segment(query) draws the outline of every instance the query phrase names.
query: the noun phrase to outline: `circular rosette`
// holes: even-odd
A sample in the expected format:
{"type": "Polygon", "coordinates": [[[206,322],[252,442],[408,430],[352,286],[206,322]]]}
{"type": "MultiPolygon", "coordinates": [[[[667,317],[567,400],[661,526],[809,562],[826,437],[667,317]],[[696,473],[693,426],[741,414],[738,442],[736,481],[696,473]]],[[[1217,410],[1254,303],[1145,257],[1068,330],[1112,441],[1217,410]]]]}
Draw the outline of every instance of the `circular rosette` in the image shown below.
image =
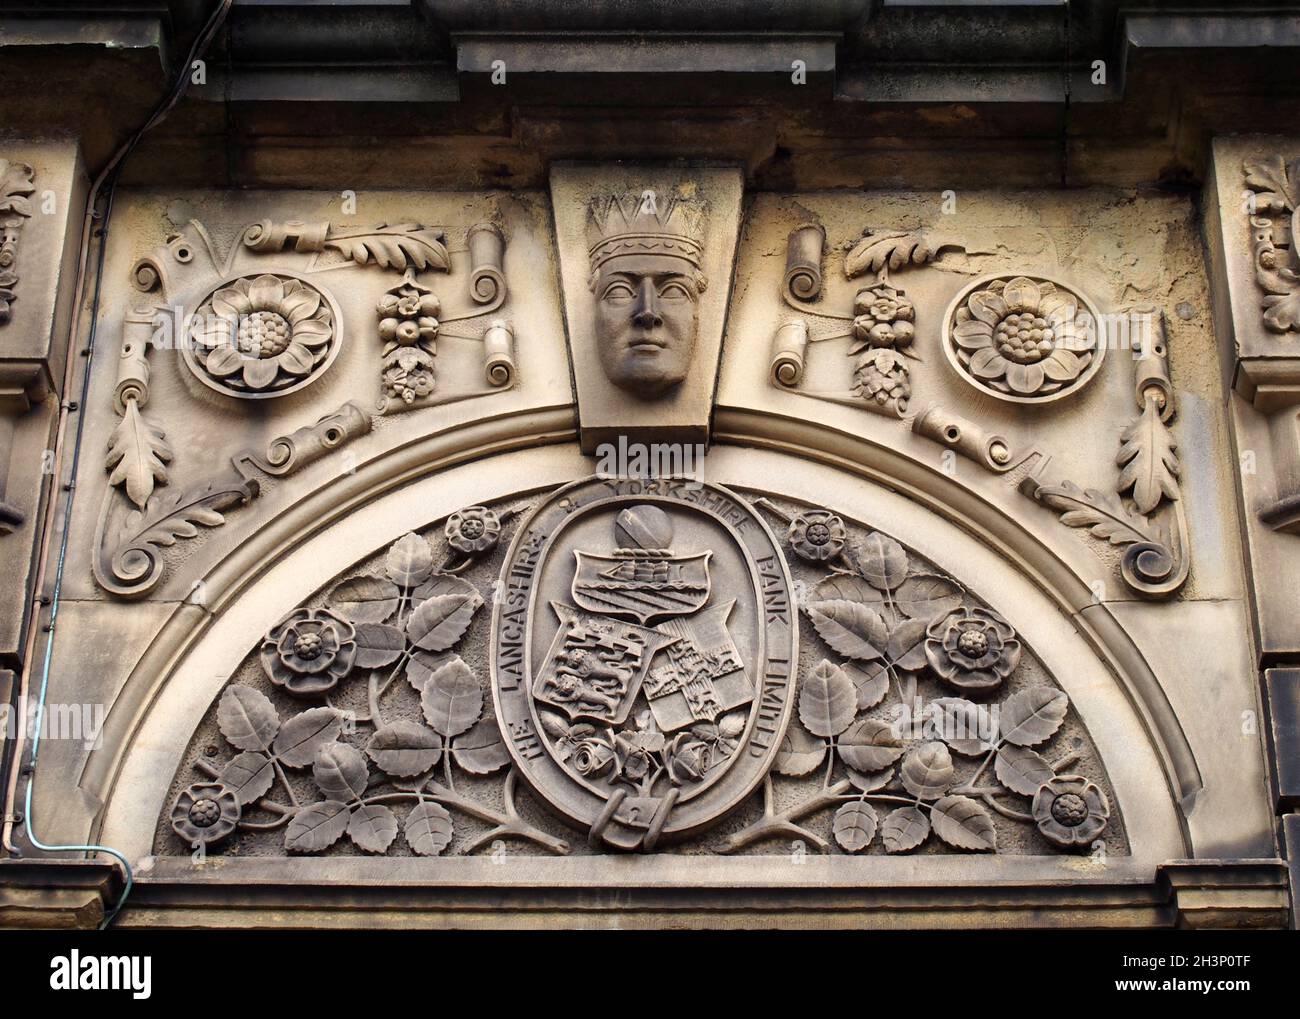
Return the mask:
{"type": "Polygon", "coordinates": [[[1040,831],[1049,841],[1063,848],[1088,847],[1104,831],[1109,815],[1109,804],[1103,791],[1093,783],[1079,775],[1059,775],[1044,783],[1033,797],[1032,813],[1040,831]]]}
{"type": "Polygon", "coordinates": [[[237,795],[220,783],[199,783],[182,790],[175,801],[171,814],[172,829],[191,847],[197,843],[212,844],[221,841],[234,831],[240,819],[241,810],[237,795]]]}
{"type": "Polygon", "coordinates": [[[312,696],[324,694],[333,689],[352,667],[357,652],[356,631],[351,623],[327,609],[310,609],[300,608],[292,613],[269,631],[261,646],[260,659],[266,673],[274,684],[297,696],[312,696]]]}
{"type": "Polygon", "coordinates": [[[474,505],[453,513],[448,519],[444,532],[449,546],[467,555],[479,555],[495,547],[499,539],[501,524],[499,516],[489,508],[474,505]]]}
{"type": "Polygon", "coordinates": [[[218,392],[246,399],[267,399],[300,390],[325,372],[341,349],[341,314],[332,299],[311,283],[286,273],[236,276],[214,289],[200,304],[189,324],[187,341],[182,345],[186,362],[198,379],[218,392]]]}
{"type": "Polygon", "coordinates": [[[931,668],[942,680],[955,687],[970,692],[984,692],[996,689],[1014,670],[1020,661],[1021,646],[1011,625],[994,611],[981,608],[962,608],[931,623],[926,632],[925,653],[931,668]]]}
{"type": "Polygon", "coordinates": [[[996,276],[979,279],[959,293],[944,318],[944,350],[950,362],[965,379],[981,391],[1010,402],[1048,402],[1079,390],[1098,372],[1106,345],[1097,341],[1101,319],[1095,307],[1079,292],[1041,276],[996,276]]]}
{"type": "Polygon", "coordinates": [[[836,515],[824,510],[811,510],[797,515],[790,523],[787,537],[791,546],[800,557],[813,563],[833,558],[842,552],[845,544],[846,530],[843,520],[836,515]]]}

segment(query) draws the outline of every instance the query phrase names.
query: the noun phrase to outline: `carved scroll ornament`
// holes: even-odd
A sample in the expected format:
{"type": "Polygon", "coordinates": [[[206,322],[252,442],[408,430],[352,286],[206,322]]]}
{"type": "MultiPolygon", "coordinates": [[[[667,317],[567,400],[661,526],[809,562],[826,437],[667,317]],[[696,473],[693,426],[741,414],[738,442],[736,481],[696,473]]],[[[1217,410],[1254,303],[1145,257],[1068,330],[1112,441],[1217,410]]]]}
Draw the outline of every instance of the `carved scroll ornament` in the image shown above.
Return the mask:
{"type": "Polygon", "coordinates": [[[915,334],[916,308],[903,290],[890,283],[889,272],[927,263],[943,248],[960,246],[955,242],[935,240],[922,233],[864,231],[863,239],[844,256],[843,270],[847,280],[873,271],[875,283],[856,292],[851,315],[826,311],[810,303],[822,296],[821,264],[826,236],[821,225],[809,224],[794,229],[788,237],[786,270],[781,291],[782,301],[803,315],[781,322],[774,337],[770,368],[773,385],[796,389],[802,382],[810,343],[849,339],[847,354],[854,359],[850,390],[807,394],[896,418],[905,416],[911,396],[910,362],[922,360],[911,350],[915,334]],[[807,317],[848,323],[848,329],[811,336],[807,317]]]}
{"type": "Polygon", "coordinates": [[[165,548],[224,523],[226,512],[259,496],[258,473],[285,477],[372,428],[372,415],[472,398],[509,389],[517,379],[514,329],[506,319],[494,318],[477,338],[445,326],[496,314],[508,296],[503,266],[506,239],[495,225],[480,222],[466,231],[469,309],[440,317],[442,302],[417,276],[423,270],[451,272],[455,259],[443,229],[410,224],[336,230],[328,224],[266,221],[250,225],[241,235],[242,249],[262,258],[288,250],[311,258],[269,271],[236,267],[241,245],[221,257],[203,225],[194,221],[134,264],[131,276],[136,289],[170,302],[187,293],[199,293],[192,313],[182,306],[140,304],[124,320],[122,353],[114,399],[120,420],[111,437],[105,462],[110,484],[98,525],[95,577],[103,588],[122,597],[144,596],[158,584],[165,569],[165,548]],[[268,400],[305,389],[328,371],[344,345],[341,306],[323,283],[325,272],[349,263],[402,271],[402,280],[378,301],[381,392],[371,412],[355,400],[278,439],[262,455],[252,449],[234,453],[231,469],[160,494],[155,487],[169,484],[177,457],[162,427],[144,415],[150,392],[150,351],[179,349],[190,372],[207,387],[235,400],[268,400]],[[434,394],[437,337],[476,341],[482,348],[482,377],[461,382],[451,391],[434,394]],[[318,257],[328,250],[346,261],[321,264],[318,257]],[[119,490],[134,509],[119,508],[113,490],[119,490]]]}

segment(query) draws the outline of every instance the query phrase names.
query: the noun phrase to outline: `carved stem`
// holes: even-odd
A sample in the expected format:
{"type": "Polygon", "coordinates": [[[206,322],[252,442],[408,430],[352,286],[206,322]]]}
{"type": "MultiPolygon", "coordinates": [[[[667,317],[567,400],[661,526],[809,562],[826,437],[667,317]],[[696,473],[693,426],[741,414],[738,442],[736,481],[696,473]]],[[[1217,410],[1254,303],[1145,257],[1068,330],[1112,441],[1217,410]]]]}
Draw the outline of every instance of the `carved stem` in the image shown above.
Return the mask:
{"type": "Polygon", "coordinates": [[[792,834],[796,832],[818,845],[821,850],[829,847],[825,840],[797,826],[793,822],[835,803],[852,786],[848,779],[843,779],[820,791],[811,797],[778,813],[762,819],[734,834],[723,846],[723,852],[734,852],[760,840],[780,834],[792,834]]]}

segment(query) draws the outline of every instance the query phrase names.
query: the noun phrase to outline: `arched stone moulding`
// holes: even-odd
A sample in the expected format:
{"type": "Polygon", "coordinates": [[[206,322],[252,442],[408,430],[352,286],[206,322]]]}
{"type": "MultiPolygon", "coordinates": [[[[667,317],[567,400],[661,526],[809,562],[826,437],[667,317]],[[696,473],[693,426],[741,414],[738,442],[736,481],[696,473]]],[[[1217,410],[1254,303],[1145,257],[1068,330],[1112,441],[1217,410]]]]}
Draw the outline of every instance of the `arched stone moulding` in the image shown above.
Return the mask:
{"type": "MultiPolygon", "coordinates": [[[[325,534],[322,521],[309,537],[282,520],[269,522],[256,538],[214,571],[213,615],[205,617],[192,607],[179,609],[135,671],[117,707],[133,709],[129,723],[111,718],[106,748],[122,738],[126,754],[92,758],[82,785],[89,793],[101,788],[107,801],[99,834],[138,858],[151,853],[154,825],[190,736],[226,680],[266,629],[269,599],[277,618],[358,561],[357,549],[379,550],[406,531],[420,528],[470,502],[486,502],[512,494],[511,477],[528,477],[531,489],[551,488],[590,472],[592,464],[567,445],[513,454],[509,473],[490,458],[411,481],[396,497],[397,472],[387,471],[390,483],[377,483],[375,476],[355,478],[354,508],[325,534]],[[158,670],[144,668],[155,654],[158,670]],[[262,586],[274,599],[255,596],[262,586]]],[[[1044,570],[1025,570],[957,527],[928,520],[929,539],[918,524],[917,500],[897,493],[913,486],[895,477],[886,485],[844,485],[836,509],[897,537],[939,568],[960,577],[999,576],[999,590],[979,592],[994,609],[1014,617],[1024,637],[1064,689],[1092,737],[1125,819],[1132,856],[1098,869],[1097,879],[1114,880],[1118,873],[1150,881],[1158,863],[1194,855],[1167,782],[1152,779],[1163,770],[1161,755],[1110,669],[1124,658],[1073,621],[1060,596],[1046,593],[1036,583],[1044,570]]],[[[844,475],[837,470],[769,452],[718,446],[707,463],[709,480],[739,488],[759,482],[781,497],[804,501],[808,491],[825,491],[844,475]]],[[[1089,865],[1076,859],[1065,863],[1037,858],[972,861],[962,880],[981,874],[1019,875],[1024,880],[1089,879],[1089,865]]],[[[954,878],[951,861],[873,860],[893,876],[929,874],[936,884],[954,878]]],[[[1028,549],[1035,544],[1023,531],[1015,543],[1028,549]]],[[[370,861],[364,866],[382,868],[398,861],[370,861]]],[[[462,869],[473,860],[440,861],[462,869]]],[[[692,860],[690,866],[718,867],[692,860]]],[[[946,503],[959,503],[948,490],[946,503]]]]}

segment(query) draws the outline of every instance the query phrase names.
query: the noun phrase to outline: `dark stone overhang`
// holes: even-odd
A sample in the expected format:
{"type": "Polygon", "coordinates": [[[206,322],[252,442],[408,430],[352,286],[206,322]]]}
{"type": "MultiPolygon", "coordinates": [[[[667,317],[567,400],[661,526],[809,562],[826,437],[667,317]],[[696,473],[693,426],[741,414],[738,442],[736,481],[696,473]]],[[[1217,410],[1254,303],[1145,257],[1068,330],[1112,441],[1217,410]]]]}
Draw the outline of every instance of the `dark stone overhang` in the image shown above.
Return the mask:
{"type": "MultiPolygon", "coordinates": [[[[350,180],[360,186],[399,186],[404,164],[382,150],[431,144],[456,149],[457,172],[441,167],[434,180],[466,185],[536,186],[554,158],[640,156],[670,140],[668,155],[738,159],[758,186],[830,186],[816,169],[836,160],[858,160],[863,177],[891,186],[894,170],[919,186],[927,181],[925,157],[890,161],[890,153],[976,152],[935,173],[935,181],[1025,184],[1106,180],[1117,160],[1126,166],[1113,180],[1190,180],[1200,174],[1207,139],[1216,133],[1281,131],[1300,118],[1300,2],[1210,3],[1193,0],[807,0],[786,5],[754,0],[236,0],[196,85],[147,143],[156,178],[195,183],[300,184],[294,152],[328,145],[373,154],[350,180]],[[1004,142],[1019,152],[1008,174],[993,153],[1004,142]],[[709,134],[723,120],[738,125],[709,134]]],[[[0,6],[0,86],[9,97],[0,132],[78,135],[93,169],[139,124],[164,90],[216,0],[29,0],[0,6]]],[[[148,179],[134,160],[127,179],[148,179]]]]}

